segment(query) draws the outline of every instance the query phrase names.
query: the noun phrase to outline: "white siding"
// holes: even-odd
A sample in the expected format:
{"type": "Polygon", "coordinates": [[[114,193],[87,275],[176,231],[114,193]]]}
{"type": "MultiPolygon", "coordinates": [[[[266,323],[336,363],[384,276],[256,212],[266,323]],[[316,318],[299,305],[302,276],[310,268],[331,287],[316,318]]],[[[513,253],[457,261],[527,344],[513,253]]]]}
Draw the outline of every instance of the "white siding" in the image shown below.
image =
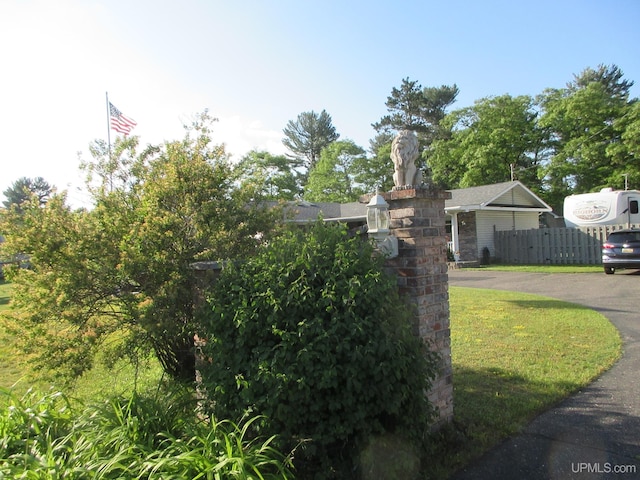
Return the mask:
{"type": "Polygon", "coordinates": [[[522,188],[520,187],[515,187],[510,190],[490,203],[497,205],[531,206],[539,206],[535,201],[533,197],[522,188]]]}
{"type": "Polygon", "coordinates": [[[484,210],[476,211],[476,228],[477,238],[478,258],[482,258],[482,251],[485,246],[489,248],[491,255],[495,257],[494,231],[517,230],[522,230],[535,229],[539,228],[538,212],[508,212],[484,210]]]}

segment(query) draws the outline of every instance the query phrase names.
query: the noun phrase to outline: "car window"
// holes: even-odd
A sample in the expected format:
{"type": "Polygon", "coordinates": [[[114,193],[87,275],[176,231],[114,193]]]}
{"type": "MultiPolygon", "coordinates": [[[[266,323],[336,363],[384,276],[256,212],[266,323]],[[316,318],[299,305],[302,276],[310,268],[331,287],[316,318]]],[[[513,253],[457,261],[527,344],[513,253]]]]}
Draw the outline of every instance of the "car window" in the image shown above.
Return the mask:
{"type": "Polygon", "coordinates": [[[624,243],[632,241],[636,241],[640,242],[640,231],[636,232],[615,232],[609,235],[608,241],[616,243],[624,243]]]}

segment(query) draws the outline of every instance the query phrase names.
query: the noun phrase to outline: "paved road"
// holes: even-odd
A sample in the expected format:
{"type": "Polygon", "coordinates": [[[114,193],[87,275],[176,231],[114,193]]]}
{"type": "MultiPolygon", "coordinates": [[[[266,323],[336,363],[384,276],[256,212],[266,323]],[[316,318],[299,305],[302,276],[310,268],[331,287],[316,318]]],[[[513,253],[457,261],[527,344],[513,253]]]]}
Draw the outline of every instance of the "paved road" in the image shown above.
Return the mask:
{"type": "Polygon", "coordinates": [[[518,291],[543,295],[587,306],[602,313],[617,327],[623,340],[623,355],[616,365],[589,386],[549,411],[536,418],[518,435],[509,439],[454,476],[454,480],[574,479],[640,479],[640,272],[624,271],[609,276],[603,273],[583,274],[546,274],[473,271],[461,269],[449,271],[450,285],[518,291]]]}

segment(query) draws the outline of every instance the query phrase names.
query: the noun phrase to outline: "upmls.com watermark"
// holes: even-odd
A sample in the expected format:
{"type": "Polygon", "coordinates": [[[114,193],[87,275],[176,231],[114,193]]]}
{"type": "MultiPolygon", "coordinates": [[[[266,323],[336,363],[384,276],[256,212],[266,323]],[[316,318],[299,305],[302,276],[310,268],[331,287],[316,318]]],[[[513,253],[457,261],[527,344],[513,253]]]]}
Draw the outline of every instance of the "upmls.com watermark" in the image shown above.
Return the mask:
{"type": "Polygon", "coordinates": [[[572,462],[571,467],[573,473],[603,473],[610,474],[608,473],[617,474],[633,474],[637,473],[637,466],[632,464],[626,465],[619,465],[608,463],[589,463],[585,462],[575,463],[572,462]]]}

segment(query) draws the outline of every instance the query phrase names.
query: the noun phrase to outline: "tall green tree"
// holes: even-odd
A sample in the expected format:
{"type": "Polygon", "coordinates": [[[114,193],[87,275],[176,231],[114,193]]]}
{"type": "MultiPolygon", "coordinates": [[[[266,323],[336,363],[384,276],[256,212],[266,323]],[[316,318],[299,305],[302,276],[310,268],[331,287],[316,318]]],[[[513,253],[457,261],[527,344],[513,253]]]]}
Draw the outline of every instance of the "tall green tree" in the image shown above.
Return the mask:
{"type": "MultiPolygon", "coordinates": [[[[607,146],[607,152],[616,168],[617,172],[626,179],[626,185],[632,189],[640,189],[640,102],[634,101],[628,108],[623,116],[615,120],[613,126],[620,134],[620,142],[612,143],[607,146]]],[[[615,172],[611,182],[612,186],[617,186],[616,177],[615,172]]]]}
{"type": "Polygon", "coordinates": [[[406,129],[417,133],[422,146],[428,146],[437,138],[439,131],[439,125],[446,113],[446,109],[454,103],[459,92],[457,85],[424,88],[416,81],[405,78],[399,88],[393,87],[391,94],[385,103],[389,114],[382,117],[380,121],[371,125],[379,132],[391,132],[406,129]]]}
{"type": "Polygon", "coordinates": [[[338,139],[340,135],[336,131],[333,125],[331,116],[324,110],[318,114],[314,111],[300,113],[295,121],[289,121],[283,131],[285,137],[282,142],[292,153],[293,157],[302,161],[305,168],[310,171],[315,165],[323,149],[338,139]]]}
{"type": "Polygon", "coordinates": [[[596,70],[587,68],[563,89],[549,89],[542,94],[539,100],[544,113],[539,124],[549,132],[548,148],[553,152],[545,172],[545,177],[552,203],[561,204],[562,198],[568,194],[595,191],[605,187],[619,187],[625,173],[636,176],[638,154],[630,150],[624,150],[619,147],[628,142],[630,134],[626,133],[626,128],[633,128],[629,119],[633,114],[633,105],[637,100],[629,98],[632,82],[623,80],[623,74],[618,66],[600,66],[596,70]]]}
{"type": "Polygon", "coordinates": [[[40,205],[44,205],[50,197],[53,192],[53,187],[41,177],[32,178],[22,177],[14,182],[10,187],[3,191],[6,200],[2,202],[5,208],[13,206],[19,209],[21,204],[27,201],[34,195],[40,205]]]}
{"type": "Polygon", "coordinates": [[[592,83],[598,83],[603,86],[608,95],[615,99],[625,101],[629,100],[630,90],[634,83],[633,81],[623,79],[624,75],[623,71],[616,65],[605,65],[601,64],[595,69],[588,67],[579,74],[574,75],[574,80],[566,85],[569,91],[574,92],[587,87],[592,83]]]}
{"type": "MultiPolygon", "coordinates": [[[[96,347],[117,334],[121,348],[114,356],[148,350],[153,351],[168,374],[174,379],[194,381],[194,311],[196,304],[192,264],[199,261],[243,258],[269,239],[280,215],[264,206],[259,194],[249,186],[238,188],[238,180],[223,147],[211,143],[210,117],[203,115],[191,125],[183,140],[170,141],[137,154],[137,138],[117,139],[111,156],[99,156],[86,165],[92,175],[93,208],[87,211],[72,211],[63,195],[56,195],[42,208],[33,200],[18,221],[12,211],[2,214],[0,227],[6,236],[5,251],[29,254],[32,269],[11,271],[15,295],[9,328],[23,341],[23,347],[38,368],[50,370],[67,379],[75,377],[91,366],[96,347]]],[[[91,151],[106,153],[96,145],[91,151]]]]}
{"type": "MultiPolygon", "coordinates": [[[[403,79],[400,88],[393,87],[391,94],[387,99],[385,104],[389,113],[382,117],[380,121],[372,124],[379,136],[374,140],[378,144],[373,153],[373,159],[379,170],[386,164],[386,151],[391,152],[391,143],[396,133],[401,130],[408,130],[416,132],[418,138],[421,155],[417,160],[416,164],[421,170],[426,170],[425,162],[429,157],[433,142],[447,133],[441,126],[447,110],[455,101],[459,91],[457,85],[424,88],[415,80],[407,78],[403,79]],[[385,137],[389,139],[388,144],[383,146],[379,141],[385,137]]],[[[380,183],[385,190],[393,187],[392,176],[390,182],[386,175],[380,183]]],[[[431,177],[428,171],[423,171],[424,178],[431,177]]]]}
{"type": "Polygon", "coordinates": [[[473,106],[455,111],[448,115],[444,123],[450,130],[449,138],[440,139],[433,143],[429,158],[433,181],[448,188],[463,188],[507,181],[512,178],[520,180],[535,191],[540,191],[541,187],[538,171],[543,155],[542,134],[537,127],[535,106],[531,97],[527,96],[512,97],[508,94],[498,97],[490,97],[477,101],[473,106]]]}
{"type": "Polygon", "coordinates": [[[237,165],[236,170],[243,188],[247,186],[256,191],[261,193],[263,197],[269,200],[293,200],[302,196],[304,176],[299,169],[303,163],[299,161],[293,160],[283,155],[272,155],[265,151],[258,151],[254,150],[245,155],[237,165]]]}
{"type": "Polygon", "coordinates": [[[354,201],[364,192],[361,186],[356,182],[354,168],[355,162],[365,162],[365,151],[350,140],[344,140],[335,142],[323,149],[317,165],[310,171],[309,180],[305,188],[304,198],[309,201],[320,202],[337,202],[344,203],[354,201]]]}
{"type": "Polygon", "coordinates": [[[355,158],[353,164],[353,169],[355,181],[360,184],[365,192],[374,192],[377,188],[381,191],[390,191],[394,185],[393,175],[394,171],[394,167],[391,157],[391,146],[394,134],[387,132],[380,132],[369,143],[369,155],[355,158]]]}

